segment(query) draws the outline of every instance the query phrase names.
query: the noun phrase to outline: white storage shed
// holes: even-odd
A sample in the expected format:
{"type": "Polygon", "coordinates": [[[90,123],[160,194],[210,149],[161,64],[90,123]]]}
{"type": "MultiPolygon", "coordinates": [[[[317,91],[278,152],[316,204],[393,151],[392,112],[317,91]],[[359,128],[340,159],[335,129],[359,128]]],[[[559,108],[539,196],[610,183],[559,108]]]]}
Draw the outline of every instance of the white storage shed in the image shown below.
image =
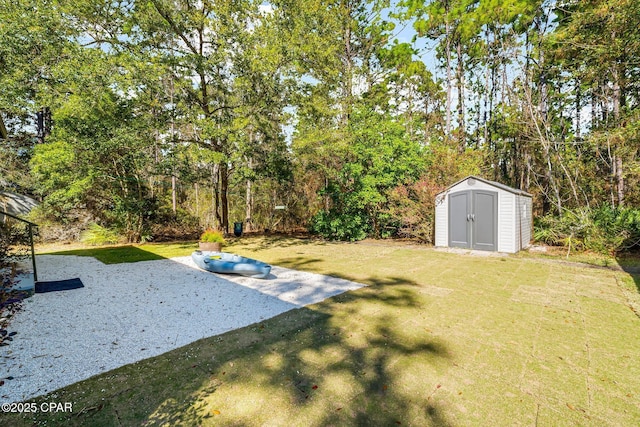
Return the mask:
{"type": "Polygon", "coordinates": [[[435,197],[435,246],[440,247],[453,247],[510,253],[515,253],[529,246],[532,234],[532,195],[496,182],[473,176],[469,176],[447,188],[435,197]]]}

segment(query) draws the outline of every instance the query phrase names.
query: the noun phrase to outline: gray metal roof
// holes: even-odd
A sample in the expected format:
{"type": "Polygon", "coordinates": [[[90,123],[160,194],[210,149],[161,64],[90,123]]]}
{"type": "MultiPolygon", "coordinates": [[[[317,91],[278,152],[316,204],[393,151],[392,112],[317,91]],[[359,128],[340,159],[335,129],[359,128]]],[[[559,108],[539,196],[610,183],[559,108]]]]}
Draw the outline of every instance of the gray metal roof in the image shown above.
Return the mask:
{"type": "Polygon", "coordinates": [[[485,179],[480,177],[474,176],[468,176],[447,187],[447,189],[438,194],[441,194],[446,192],[455,186],[466,180],[473,179],[495,187],[503,190],[517,195],[521,195],[527,197],[532,197],[532,195],[522,190],[513,188],[501,183],[485,179]]]}

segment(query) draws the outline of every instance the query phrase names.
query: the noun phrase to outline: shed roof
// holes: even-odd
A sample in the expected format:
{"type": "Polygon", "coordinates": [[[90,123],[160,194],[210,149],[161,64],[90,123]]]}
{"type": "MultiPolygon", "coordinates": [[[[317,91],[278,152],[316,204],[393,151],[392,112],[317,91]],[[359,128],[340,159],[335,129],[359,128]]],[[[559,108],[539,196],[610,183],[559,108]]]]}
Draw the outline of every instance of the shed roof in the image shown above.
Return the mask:
{"type": "Polygon", "coordinates": [[[532,197],[532,195],[522,190],[513,188],[501,183],[489,180],[479,177],[472,175],[460,180],[453,184],[449,186],[443,191],[440,194],[444,193],[450,190],[450,189],[463,182],[470,179],[474,179],[503,190],[517,195],[521,195],[527,197],[532,197]]]}

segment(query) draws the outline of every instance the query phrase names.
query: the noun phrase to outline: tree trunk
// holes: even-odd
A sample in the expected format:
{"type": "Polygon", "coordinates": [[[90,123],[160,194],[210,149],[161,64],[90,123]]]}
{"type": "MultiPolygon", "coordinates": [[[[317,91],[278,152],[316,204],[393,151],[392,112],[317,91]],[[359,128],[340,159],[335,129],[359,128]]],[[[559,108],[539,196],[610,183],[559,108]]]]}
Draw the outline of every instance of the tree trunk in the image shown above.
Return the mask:
{"type": "Polygon", "coordinates": [[[247,179],[246,192],[246,202],[245,225],[245,230],[248,232],[252,231],[251,228],[252,216],[253,204],[252,181],[247,179]]]}
{"type": "MultiPolygon", "coordinates": [[[[328,213],[330,209],[331,205],[330,201],[330,197],[327,190],[325,191],[324,200],[324,211],[328,213]]],[[[326,176],[325,179],[325,190],[326,190],[328,189],[329,185],[329,180],[326,176]]]]}
{"type": "Polygon", "coordinates": [[[526,191],[528,194],[531,183],[531,168],[532,170],[531,161],[531,154],[525,152],[524,157],[524,165],[525,169],[522,174],[522,178],[520,182],[520,189],[526,191]]]}
{"type": "Polygon", "coordinates": [[[452,89],[451,50],[451,33],[451,28],[447,18],[445,25],[446,41],[445,45],[446,65],[447,94],[446,101],[446,107],[445,112],[446,116],[445,123],[445,140],[449,140],[451,132],[451,116],[452,94],[452,89]]]}
{"type": "Polygon", "coordinates": [[[625,190],[624,189],[623,164],[622,158],[618,155],[614,156],[615,168],[615,179],[617,192],[618,206],[621,207],[624,205],[625,190]]]}
{"type": "Polygon", "coordinates": [[[195,184],[195,191],[196,213],[196,217],[199,218],[199,185],[197,181],[195,184]]]}
{"type": "MultiPolygon", "coordinates": [[[[551,141],[549,135],[548,110],[547,99],[547,85],[543,69],[541,77],[540,90],[541,97],[539,104],[535,104],[531,94],[532,90],[530,85],[526,86],[525,94],[526,110],[528,114],[528,120],[536,138],[542,146],[543,161],[546,165],[542,188],[544,194],[543,209],[544,213],[549,211],[551,204],[551,197],[549,194],[549,187],[553,194],[558,215],[562,215],[562,201],[560,193],[560,189],[554,175],[553,168],[553,161],[551,157],[551,141]]],[[[542,64],[542,55],[540,59],[540,64],[542,64]]]]}
{"type": "Polygon", "coordinates": [[[172,209],[174,217],[178,216],[177,215],[177,185],[176,178],[175,174],[172,174],[171,180],[172,186],[172,209]]]}
{"type": "Polygon", "coordinates": [[[465,86],[464,77],[464,66],[463,62],[461,41],[458,39],[457,46],[457,79],[456,77],[458,94],[458,124],[459,128],[458,137],[458,153],[464,153],[466,145],[465,126],[465,113],[464,108],[465,104],[464,99],[465,86]]]}
{"type": "Polygon", "coordinates": [[[220,192],[221,196],[220,198],[222,214],[221,223],[221,227],[224,233],[229,234],[228,204],[228,167],[226,163],[222,163],[219,170],[220,172],[220,192]]]}
{"type": "Polygon", "coordinates": [[[343,79],[344,89],[344,98],[342,124],[346,127],[348,125],[351,111],[352,98],[353,90],[352,86],[353,72],[353,55],[351,43],[351,22],[352,6],[351,1],[347,0],[346,2],[346,9],[344,19],[344,55],[344,66],[345,66],[343,79]]]}
{"type": "MultiPolygon", "coordinates": [[[[245,230],[249,233],[251,230],[251,225],[253,205],[252,180],[248,178],[246,183],[245,208],[245,230]]],[[[250,146],[253,146],[254,140],[254,135],[252,129],[249,132],[249,140],[250,146]]],[[[250,156],[247,160],[247,167],[251,172],[252,168],[252,159],[250,156]]]]}
{"type": "Polygon", "coordinates": [[[544,161],[545,161],[547,167],[546,168],[545,175],[546,181],[550,186],[554,194],[556,208],[558,215],[562,215],[562,203],[559,188],[554,176],[552,162],[550,154],[549,142],[544,139],[544,136],[541,135],[541,141],[543,148],[544,161]]]}
{"type": "MultiPolygon", "coordinates": [[[[621,126],[621,113],[622,109],[625,105],[624,88],[623,90],[624,84],[623,80],[624,76],[624,71],[616,64],[615,63],[612,69],[613,91],[613,102],[614,122],[613,126],[621,126]]],[[[613,147],[613,152],[612,163],[614,175],[614,183],[615,183],[618,206],[623,206],[625,193],[624,187],[623,168],[623,162],[622,158],[619,154],[621,141],[613,147]]],[[[615,31],[611,36],[615,39],[615,31]]]]}
{"type": "Polygon", "coordinates": [[[212,199],[213,221],[215,221],[215,228],[221,229],[222,225],[222,219],[220,215],[220,191],[219,186],[220,168],[220,164],[214,163],[212,170],[212,199]]]}
{"type": "Polygon", "coordinates": [[[576,95],[575,99],[576,103],[575,107],[576,109],[576,119],[575,135],[577,140],[581,140],[581,85],[580,80],[576,79],[576,89],[575,87],[576,95]]]}

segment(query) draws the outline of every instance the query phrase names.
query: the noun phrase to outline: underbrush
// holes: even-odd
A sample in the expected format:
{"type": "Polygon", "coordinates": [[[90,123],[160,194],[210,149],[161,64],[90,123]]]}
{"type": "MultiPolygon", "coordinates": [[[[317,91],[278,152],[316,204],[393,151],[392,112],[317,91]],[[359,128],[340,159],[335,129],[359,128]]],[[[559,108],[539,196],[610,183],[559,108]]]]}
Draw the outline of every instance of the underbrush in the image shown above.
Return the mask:
{"type": "Polygon", "coordinates": [[[555,246],[564,246],[569,251],[591,251],[606,254],[613,254],[634,249],[640,248],[640,209],[626,208],[617,208],[607,205],[596,208],[582,208],[574,210],[565,210],[561,216],[548,214],[535,220],[534,229],[534,237],[536,241],[555,246]]]}
{"type": "Polygon", "coordinates": [[[85,244],[97,246],[102,245],[119,243],[120,237],[116,231],[102,226],[98,224],[93,223],[85,230],[80,234],[80,241],[85,244]]]}

